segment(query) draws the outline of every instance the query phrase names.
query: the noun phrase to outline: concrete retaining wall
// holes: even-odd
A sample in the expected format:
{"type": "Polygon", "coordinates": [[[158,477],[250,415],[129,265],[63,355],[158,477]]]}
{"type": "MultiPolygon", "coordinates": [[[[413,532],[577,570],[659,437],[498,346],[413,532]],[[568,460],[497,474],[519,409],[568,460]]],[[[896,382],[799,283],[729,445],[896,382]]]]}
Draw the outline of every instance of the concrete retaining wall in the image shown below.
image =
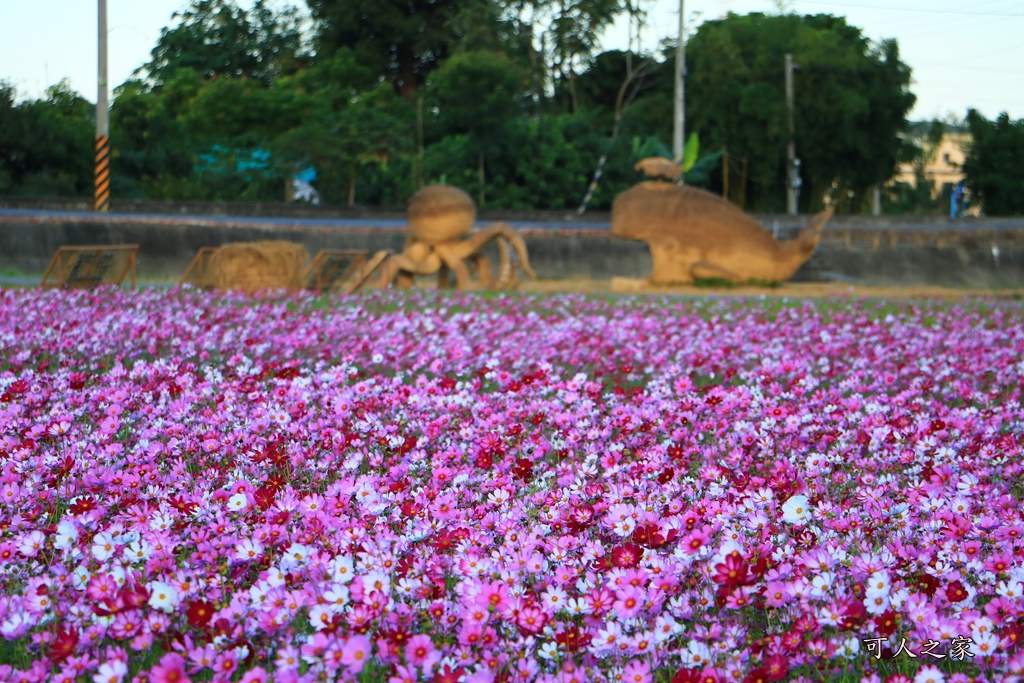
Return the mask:
{"type": "MultiPolygon", "coordinates": [[[[119,216],[62,217],[58,214],[0,215],[0,271],[13,269],[27,275],[41,274],[59,245],[136,243],[141,247],[137,267],[140,280],[178,280],[198,248],[239,241],[283,238],[304,243],[312,255],[321,248],[336,248],[401,251],[406,231],[396,227],[347,227],[231,220],[215,221],[183,217],[119,216]]],[[[924,284],[967,287],[1024,287],[1024,221],[922,224],[918,222],[872,224],[839,220],[829,225],[817,253],[798,273],[794,280],[846,280],[874,284],[924,284]]],[[[541,279],[646,277],[652,268],[646,244],[618,239],[605,230],[590,228],[533,229],[522,229],[533,267],[541,279]]],[[[784,218],[778,223],[779,238],[786,238],[807,219],[784,218]]],[[[763,220],[773,230],[775,222],[763,220]]]]}

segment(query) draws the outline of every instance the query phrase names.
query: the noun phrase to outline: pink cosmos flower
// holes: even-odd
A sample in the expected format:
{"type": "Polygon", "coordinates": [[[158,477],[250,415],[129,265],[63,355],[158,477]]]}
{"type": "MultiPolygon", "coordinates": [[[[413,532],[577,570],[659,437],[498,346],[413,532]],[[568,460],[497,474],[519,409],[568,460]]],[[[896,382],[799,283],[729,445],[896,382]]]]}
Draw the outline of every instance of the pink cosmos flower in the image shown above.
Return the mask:
{"type": "Polygon", "coordinates": [[[417,683],[418,679],[418,676],[415,668],[411,666],[395,665],[394,672],[388,679],[388,683],[417,683]]]}
{"type": "Polygon", "coordinates": [[[789,593],[787,585],[781,581],[772,581],[767,584],[764,594],[766,607],[780,607],[786,604],[789,599],[789,593]]]}
{"type": "Polygon", "coordinates": [[[372,650],[371,641],[364,635],[358,634],[349,638],[345,645],[342,661],[351,673],[358,674],[362,670],[369,660],[371,656],[372,650]]]}
{"type": "Polygon", "coordinates": [[[238,668],[238,656],[234,650],[230,650],[219,654],[212,667],[215,673],[215,677],[222,678],[229,681],[238,668]]]}
{"type": "Polygon", "coordinates": [[[507,603],[508,599],[508,585],[498,582],[492,582],[481,585],[480,590],[475,599],[477,605],[493,611],[500,612],[507,603]]]}
{"type": "Polygon", "coordinates": [[[627,619],[636,617],[643,611],[646,592],[639,588],[632,586],[628,586],[616,592],[616,598],[612,607],[619,619],[627,619]]]}
{"type": "Polygon", "coordinates": [[[408,643],[405,649],[405,654],[407,662],[426,670],[430,670],[441,657],[440,653],[435,648],[433,642],[430,637],[424,634],[418,634],[409,639],[408,643]]]}
{"type": "Polygon", "coordinates": [[[168,653],[161,658],[158,663],[150,672],[150,681],[153,683],[191,683],[185,671],[185,660],[180,654],[174,653],[168,653]]]}
{"type": "Polygon", "coordinates": [[[292,670],[296,670],[300,667],[299,651],[292,645],[286,645],[277,651],[277,655],[275,661],[275,665],[277,668],[278,675],[283,671],[292,670]]]}
{"type": "Polygon", "coordinates": [[[188,656],[190,664],[189,671],[190,674],[197,674],[205,668],[212,667],[217,655],[217,649],[211,642],[203,646],[194,648],[188,651],[188,656]]]}
{"type": "Polygon", "coordinates": [[[516,617],[516,623],[523,632],[529,634],[535,634],[540,632],[543,628],[547,621],[547,616],[538,606],[530,605],[523,608],[516,617]]]}
{"type": "Polygon", "coordinates": [[[269,673],[262,667],[258,666],[244,673],[240,683],[267,683],[269,678],[269,673]]]}
{"type": "Polygon", "coordinates": [[[626,664],[622,674],[623,683],[650,683],[652,679],[650,667],[649,663],[645,661],[633,661],[626,664]]]}
{"type": "Polygon", "coordinates": [[[709,542],[710,536],[710,529],[705,526],[700,529],[696,529],[689,534],[683,541],[681,545],[685,552],[692,555],[700,553],[706,547],[709,542]]]}

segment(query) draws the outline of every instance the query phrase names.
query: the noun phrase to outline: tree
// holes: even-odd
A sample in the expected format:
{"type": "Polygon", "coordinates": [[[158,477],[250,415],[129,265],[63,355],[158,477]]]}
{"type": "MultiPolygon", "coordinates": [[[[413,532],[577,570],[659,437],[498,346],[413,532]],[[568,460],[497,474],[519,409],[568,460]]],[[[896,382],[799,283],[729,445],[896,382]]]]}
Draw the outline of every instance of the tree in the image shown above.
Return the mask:
{"type": "Polygon", "coordinates": [[[0,151],[3,155],[3,164],[0,168],[0,186],[5,184],[13,193],[40,196],[85,196],[91,194],[93,185],[94,107],[71,88],[67,80],[47,88],[47,99],[28,101],[14,105],[14,89],[9,87],[0,88],[0,137],[0,151]]]}
{"type": "Polygon", "coordinates": [[[687,120],[689,129],[698,131],[707,147],[728,149],[730,154],[748,159],[751,196],[756,211],[779,210],[783,207],[787,165],[788,113],[784,89],[784,55],[791,52],[799,68],[796,75],[795,138],[803,182],[801,205],[804,210],[815,210],[830,192],[855,195],[855,207],[872,186],[883,184],[892,175],[901,143],[898,135],[915,98],[909,91],[910,69],[899,60],[898,47],[893,40],[874,45],[844,19],[828,15],[804,16],[791,15],[769,16],[757,13],[743,16],[732,15],[703,24],[688,43],[687,120]]]}
{"type": "Polygon", "coordinates": [[[367,164],[386,165],[391,158],[411,148],[411,106],[398,98],[388,86],[382,85],[355,98],[336,109],[328,97],[321,97],[312,107],[303,122],[286,130],[274,142],[272,149],[286,169],[294,173],[310,165],[317,169],[319,194],[327,201],[345,201],[350,206],[355,204],[357,177],[367,164]]]}
{"type": "Polygon", "coordinates": [[[188,8],[171,16],[178,21],[173,28],[165,27],[151,54],[151,60],[135,73],[144,74],[153,85],[159,86],[172,74],[181,69],[192,69],[205,80],[220,78],[249,78],[267,86],[279,75],[292,72],[303,62],[302,49],[303,40],[297,9],[292,6],[276,13],[269,6],[267,0],[256,0],[250,11],[242,10],[233,0],[192,0],[188,8]]]}
{"type": "Polygon", "coordinates": [[[388,82],[406,101],[411,101],[417,89],[425,83],[429,73],[438,67],[451,53],[467,27],[465,22],[459,22],[460,14],[477,12],[486,16],[490,6],[489,0],[307,0],[307,4],[318,23],[318,53],[321,58],[329,58],[341,47],[349,47],[358,55],[359,61],[388,82]]]}
{"type": "Polygon", "coordinates": [[[1024,155],[1024,118],[1013,122],[1005,112],[999,115],[995,121],[990,121],[973,109],[968,112],[967,121],[972,139],[963,167],[966,178],[966,185],[973,195],[979,198],[986,215],[1024,215],[1024,194],[1020,191],[1024,183],[1024,165],[1020,162],[1024,155]]]}
{"type": "Polygon", "coordinates": [[[532,38],[538,25],[546,29],[541,32],[542,42],[540,53],[546,60],[550,60],[552,80],[556,86],[563,84],[568,94],[571,112],[575,112],[579,106],[576,84],[577,75],[591,57],[601,34],[624,11],[629,12],[631,21],[640,21],[645,14],[640,1],[628,0],[503,0],[505,16],[514,17],[517,24],[529,29],[525,32],[532,38]],[[529,11],[529,24],[523,19],[529,11]]]}
{"type": "Polygon", "coordinates": [[[934,159],[949,124],[940,120],[908,122],[901,138],[901,144],[897,154],[897,162],[901,165],[912,169],[914,177],[913,182],[899,181],[888,184],[882,197],[883,212],[890,214],[933,214],[939,211],[939,202],[932,197],[935,189],[933,180],[927,178],[926,167],[934,159]]]}
{"type": "MultiPolygon", "coordinates": [[[[509,118],[495,130],[487,157],[487,174],[482,180],[478,172],[479,150],[475,141],[466,133],[447,135],[435,141],[425,149],[424,170],[429,181],[457,184],[472,195],[486,194],[489,207],[510,209],[563,208],[574,207],[586,186],[595,161],[606,139],[604,133],[594,127],[584,114],[543,114],[539,119],[523,116],[509,118]]],[[[607,208],[615,194],[631,184],[628,145],[620,144],[612,148],[613,164],[594,204],[607,208]]]]}
{"type": "Polygon", "coordinates": [[[504,53],[488,52],[468,52],[452,56],[431,76],[428,100],[436,112],[436,128],[447,135],[467,134],[478,152],[479,200],[482,207],[485,201],[484,186],[485,162],[487,154],[499,138],[498,132],[506,121],[519,115],[523,110],[522,87],[523,73],[504,53]]]}
{"type": "Polygon", "coordinates": [[[22,145],[23,137],[22,125],[23,121],[22,113],[15,104],[16,96],[16,89],[9,83],[0,81],[0,193],[9,193],[19,180],[19,171],[23,161],[20,157],[24,153],[22,145]]]}
{"type": "Polygon", "coordinates": [[[168,110],[167,99],[151,91],[141,81],[133,80],[125,83],[116,90],[111,112],[111,179],[115,196],[159,196],[164,197],[175,194],[167,190],[167,182],[190,175],[194,162],[195,151],[192,136],[182,121],[174,118],[168,110]]]}

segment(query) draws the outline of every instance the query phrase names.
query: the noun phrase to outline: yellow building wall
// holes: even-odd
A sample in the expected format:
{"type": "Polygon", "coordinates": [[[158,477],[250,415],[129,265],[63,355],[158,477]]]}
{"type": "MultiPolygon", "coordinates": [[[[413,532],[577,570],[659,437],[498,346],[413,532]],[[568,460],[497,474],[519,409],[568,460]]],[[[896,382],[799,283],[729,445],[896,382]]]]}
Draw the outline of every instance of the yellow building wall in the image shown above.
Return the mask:
{"type": "MultiPolygon", "coordinates": [[[[937,197],[945,184],[955,185],[964,179],[962,168],[966,155],[966,150],[971,140],[970,135],[966,133],[949,133],[944,136],[924,165],[924,172],[925,178],[933,183],[932,197],[937,197]]],[[[915,169],[913,164],[901,164],[892,181],[916,185],[915,169]]]]}

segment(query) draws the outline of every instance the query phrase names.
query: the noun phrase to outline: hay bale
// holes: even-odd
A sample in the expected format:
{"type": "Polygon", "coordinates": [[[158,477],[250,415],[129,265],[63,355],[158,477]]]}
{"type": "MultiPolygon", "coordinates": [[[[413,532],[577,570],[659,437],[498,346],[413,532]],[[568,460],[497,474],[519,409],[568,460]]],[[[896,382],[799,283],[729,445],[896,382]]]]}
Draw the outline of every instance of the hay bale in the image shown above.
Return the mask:
{"type": "Polygon", "coordinates": [[[420,242],[432,245],[457,240],[470,232],[476,217],[476,209],[472,199],[467,193],[457,187],[445,185],[431,185],[421,189],[409,198],[407,211],[410,233],[420,242]]]}
{"type": "Polygon", "coordinates": [[[259,241],[243,243],[232,243],[221,246],[210,258],[210,280],[215,288],[239,290],[250,293],[266,289],[283,289],[294,291],[301,290],[303,266],[308,256],[306,246],[288,241],[259,241]]]}

